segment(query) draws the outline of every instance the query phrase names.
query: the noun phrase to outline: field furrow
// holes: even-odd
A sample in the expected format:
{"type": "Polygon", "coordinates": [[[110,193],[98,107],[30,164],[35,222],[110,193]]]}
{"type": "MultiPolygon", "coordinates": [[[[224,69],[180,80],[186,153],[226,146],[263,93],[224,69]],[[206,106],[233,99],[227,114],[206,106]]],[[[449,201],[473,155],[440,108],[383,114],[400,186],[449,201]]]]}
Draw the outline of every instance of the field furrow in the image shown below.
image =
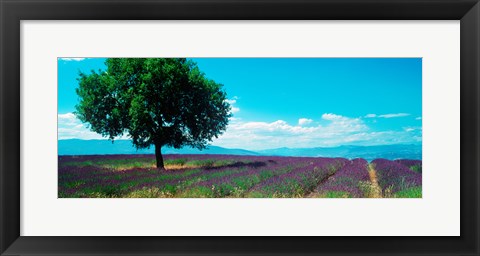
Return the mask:
{"type": "Polygon", "coordinates": [[[111,156],[59,156],[58,183],[58,197],[63,198],[92,198],[96,197],[121,198],[160,198],[164,197],[183,198],[253,198],[257,197],[280,198],[319,197],[323,198],[364,197],[379,197],[385,195],[392,197],[418,197],[418,189],[421,197],[421,174],[414,171],[407,166],[421,167],[421,162],[376,160],[369,164],[365,159],[356,159],[350,160],[343,158],[254,156],[214,155],[165,155],[166,170],[156,170],[154,155],[113,155],[111,156]],[[395,166],[394,170],[388,167],[395,166]]]}
{"type": "Polygon", "coordinates": [[[369,195],[370,180],[367,168],[368,162],[363,159],[355,159],[345,163],[336,173],[323,182],[319,184],[310,197],[334,198],[365,197],[369,195]]]}
{"type": "Polygon", "coordinates": [[[406,194],[408,198],[409,197],[422,197],[422,174],[414,171],[410,169],[404,165],[397,162],[384,159],[375,159],[371,164],[376,171],[378,183],[382,190],[382,195],[385,197],[405,197],[406,194]]]}

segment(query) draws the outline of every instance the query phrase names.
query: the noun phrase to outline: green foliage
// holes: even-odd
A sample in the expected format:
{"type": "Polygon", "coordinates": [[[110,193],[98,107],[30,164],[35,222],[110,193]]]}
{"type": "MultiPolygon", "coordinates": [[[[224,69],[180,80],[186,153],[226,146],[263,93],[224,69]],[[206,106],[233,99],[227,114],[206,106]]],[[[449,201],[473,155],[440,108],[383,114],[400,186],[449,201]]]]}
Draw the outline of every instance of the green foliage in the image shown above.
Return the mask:
{"type": "Polygon", "coordinates": [[[205,160],[194,160],[187,163],[185,164],[188,166],[195,167],[210,168],[214,166],[215,162],[215,160],[211,159],[207,159],[205,160]]]}
{"type": "Polygon", "coordinates": [[[162,192],[159,188],[154,187],[152,188],[148,188],[144,187],[144,188],[133,191],[125,196],[125,197],[130,198],[150,198],[169,197],[163,193],[162,192]]]}
{"type": "Polygon", "coordinates": [[[76,115],[81,121],[89,124],[91,130],[112,140],[116,137],[126,134],[130,136],[136,149],[147,148],[153,145],[158,148],[165,146],[179,148],[186,146],[202,149],[215,137],[216,138],[225,131],[230,115],[230,106],[227,102],[226,94],[222,89],[222,85],[205,77],[196,64],[192,61],[180,58],[112,58],[106,60],[107,71],[93,71],[89,74],[79,73],[79,85],[76,92],[80,99],[76,107],[76,115]]]}
{"type": "Polygon", "coordinates": [[[186,198],[210,198],[214,197],[214,188],[209,188],[201,186],[197,187],[195,187],[187,190],[181,193],[181,197],[186,198]]]}
{"type": "Polygon", "coordinates": [[[422,198],[422,187],[412,187],[407,189],[399,191],[396,193],[395,193],[394,197],[401,198],[422,198]]]}
{"type": "Polygon", "coordinates": [[[350,194],[348,192],[344,191],[326,191],[325,193],[318,197],[327,198],[351,198],[350,194]]]}
{"type": "Polygon", "coordinates": [[[74,166],[78,167],[93,166],[101,168],[121,169],[142,168],[148,168],[154,165],[154,159],[138,159],[134,160],[130,159],[107,159],[109,160],[86,161],[65,163],[64,166],[74,166]]]}
{"type": "Polygon", "coordinates": [[[358,187],[362,192],[365,198],[366,197],[373,197],[374,191],[374,187],[372,183],[373,182],[367,181],[359,181],[358,183],[358,187]]]}
{"type": "Polygon", "coordinates": [[[418,173],[422,173],[422,169],[421,165],[415,165],[408,167],[413,171],[418,173]]]}
{"type": "Polygon", "coordinates": [[[173,159],[165,161],[165,164],[170,165],[175,165],[184,166],[187,162],[188,160],[184,158],[181,158],[177,159],[173,159]]]}

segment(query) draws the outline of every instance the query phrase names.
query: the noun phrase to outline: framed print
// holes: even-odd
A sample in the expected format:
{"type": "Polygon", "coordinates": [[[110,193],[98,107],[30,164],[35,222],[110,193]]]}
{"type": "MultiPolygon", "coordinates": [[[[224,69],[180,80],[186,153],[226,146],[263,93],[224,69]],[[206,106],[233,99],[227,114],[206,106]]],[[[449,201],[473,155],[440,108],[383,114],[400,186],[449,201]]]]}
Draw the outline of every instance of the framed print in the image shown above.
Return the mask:
{"type": "Polygon", "coordinates": [[[479,255],[478,216],[478,134],[479,6],[477,1],[269,1],[86,1],[2,1],[1,139],[1,212],[0,255],[49,254],[83,255],[114,254],[137,255],[193,254],[306,254],[359,255],[380,254],[479,255]]]}

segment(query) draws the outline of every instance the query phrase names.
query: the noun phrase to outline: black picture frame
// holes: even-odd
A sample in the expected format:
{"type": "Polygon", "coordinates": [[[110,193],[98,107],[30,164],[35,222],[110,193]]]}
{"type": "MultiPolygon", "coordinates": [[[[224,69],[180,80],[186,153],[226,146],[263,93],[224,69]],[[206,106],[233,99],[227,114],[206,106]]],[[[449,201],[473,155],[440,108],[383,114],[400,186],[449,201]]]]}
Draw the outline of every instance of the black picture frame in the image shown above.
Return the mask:
{"type": "Polygon", "coordinates": [[[0,132],[0,255],[207,255],[280,255],[284,254],[299,255],[313,254],[330,255],[480,255],[479,230],[479,119],[480,103],[479,99],[480,59],[480,6],[477,0],[176,0],[17,0],[0,0],[1,29],[0,132]],[[461,235],[457,237],[30,237],[20,236],[20,128],[20,20],[187,20],[388,20],[460,20],[461,26],[461,218],[461,235]]]}

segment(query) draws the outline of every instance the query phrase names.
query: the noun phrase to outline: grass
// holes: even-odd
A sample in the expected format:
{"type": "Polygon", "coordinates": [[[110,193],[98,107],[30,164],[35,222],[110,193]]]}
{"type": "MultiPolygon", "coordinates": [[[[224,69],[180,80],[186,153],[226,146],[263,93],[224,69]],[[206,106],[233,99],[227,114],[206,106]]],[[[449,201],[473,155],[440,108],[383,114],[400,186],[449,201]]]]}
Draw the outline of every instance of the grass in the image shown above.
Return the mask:
{"type": "Polygon", "coordinates": [[[415,165],[408,167],[413,171],[418,173],[422,173],[422,167],[419,165],[415,165]]]}
{"type": "Polygon", "coordinates": [[[327,191],[320,193],[316,193],[311,196],[314,198],[351,198],[351,196],[348,192],[344,191],[327,191]]]}
{"type": "Polygon", "coordinates": [[[155,165],[155,160],[151,159],[140,159],[136,160],[128,159],[107,159],[103,160],[91,161],[93,160],[74,162],[70,162],[64,163],[64,166],[80,167],[95,166],[99,168],[105,168],[119,170],[125,170],[135,168],[155,168],[156,164],[155,165]]]}
{"type": "Polygon", "coordinates": [[[400,198],[422,198],[422,187],[413,187],[411,188],[410,188],[396,192],[393,197],[400,198]]]}
{"type": "MultiPolygon", "coordinates": [[[[295,170],[300,167],[308,166],[311,162],[302,158],[260,157],[235,157],[195,156],[188,156],[166,158],[164,162],[167,171],[160,171],[155,168],[155,157],[128,157],[121,159],[110,157],[63,157],[59,162],[59,178],[58,197],[63,198],[301,198],[307,196],[321,198],[349,198],[354,197],[346,191],[326,191],[312,194],[314,188],[325,181],[327,176],[334,175],[339,167],[334,164],[324,166],[328,175],[321,179],[308,176],[299,176],[295,179],[285,180],[280,183],[263,183],[263,182],[295,170]],[[261,191],[257,191],[258,184],[276,184],[267,186],[261,191]]],[[[387,191],[383,196],[389,198],[422,198],[422,187],[404,188],[394,194],[387,191]]],[[[357,184],[364,193],[365,197],[375,197],[374,188],[370,182],[358,182],[344,177],[337,180],[347,184],[357,184]]]]}
{"type": "MultiPolygon", "coordinates": [[[[95,166],[99,168],[119,170],[126,170],[136,168],[156,168],[156,162],[154,159],[144,158],[138,159],[109,159],[93,161],[91,160],[86,161],[70,162],[65,163],[64,166],[79,167],[95,166]]],[[[173,159],[165,160],[164,163],[167,169],[173,170],[185,167],[196,168],[208,168],[216,166],[218,167],[234,163],[231,161],[221,161],[217,162],[213,159],[199,160],[190,160],[182,158],[177,159],[173,159]]]]}

